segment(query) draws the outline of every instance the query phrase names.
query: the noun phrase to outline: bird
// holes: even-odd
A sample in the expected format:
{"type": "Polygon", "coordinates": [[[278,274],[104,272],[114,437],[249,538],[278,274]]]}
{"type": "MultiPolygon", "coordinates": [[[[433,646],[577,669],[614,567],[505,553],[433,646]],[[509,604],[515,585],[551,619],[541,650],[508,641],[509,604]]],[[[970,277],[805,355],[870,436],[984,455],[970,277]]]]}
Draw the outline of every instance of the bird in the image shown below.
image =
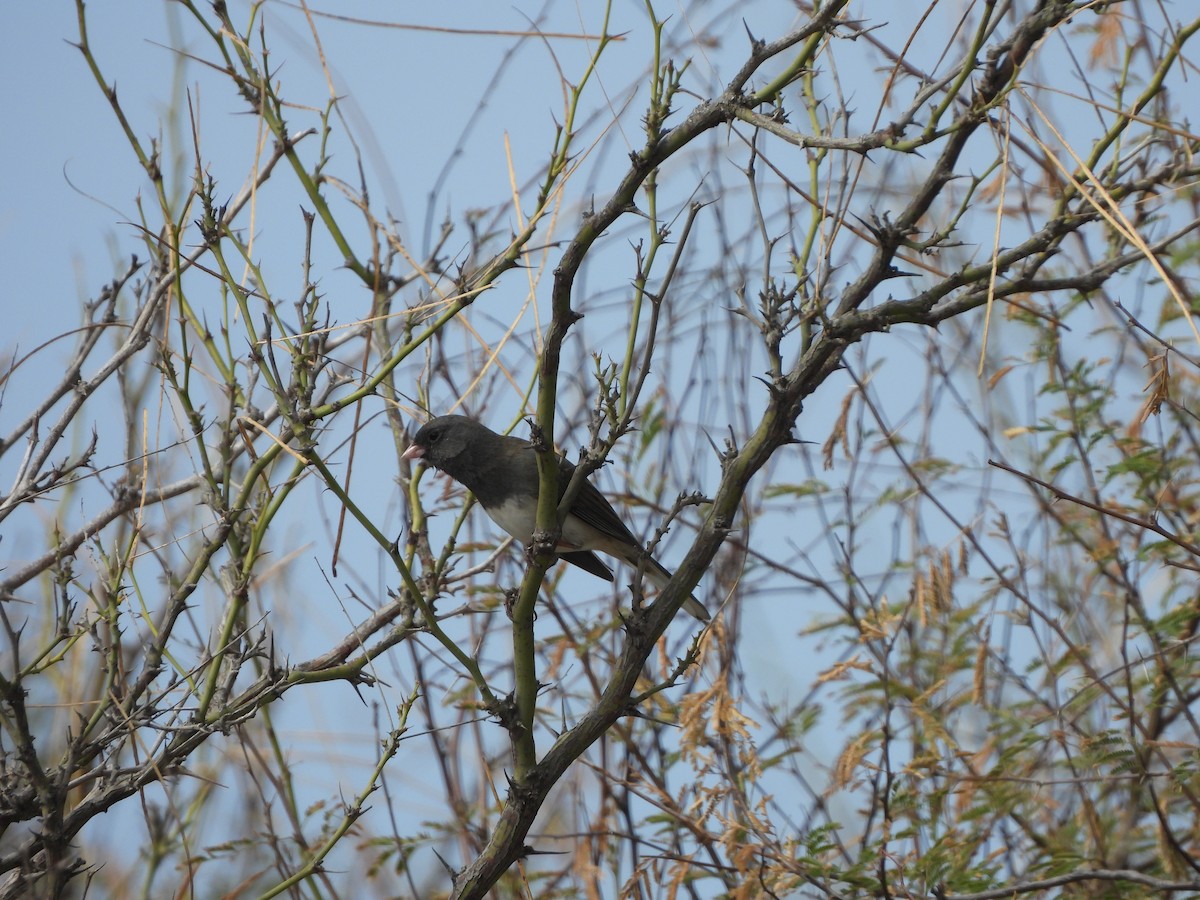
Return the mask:
{"type": "MultiPolygon", "coordinates": [[[[536,527],[536,514],[540,484],[533,444],[516,437],[497,434],[478,421],[460,414],[434,417],[419,428],[402,457],[407,460],[420,460],[446,474],[470,490],[491,519],[505,532],[527,545],[536,527]]],[[[635,568],[644,563],[646,579],[661,590],[671,578],[671,573],[647,553],[641,542],[633,535],[597,487],[585,479],[564,520],[556,553],[557,557],[609,582],[613,581],[613,573],[592,551],[599,551],[635,568]]],[[[575,466],[559,457],[558,494],[560,501],[570,482],[575,466]]],[[[705,623],[710,617],[707,610],[695,597],[689,596],[681,608],[705,623]]]]}

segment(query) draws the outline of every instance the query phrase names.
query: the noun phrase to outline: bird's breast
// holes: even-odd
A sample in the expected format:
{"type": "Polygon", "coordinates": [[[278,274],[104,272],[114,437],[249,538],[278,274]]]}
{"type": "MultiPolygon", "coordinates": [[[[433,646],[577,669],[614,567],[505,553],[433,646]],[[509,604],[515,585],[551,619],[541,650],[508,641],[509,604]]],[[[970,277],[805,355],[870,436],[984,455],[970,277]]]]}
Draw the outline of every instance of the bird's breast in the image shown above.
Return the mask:
{"type": "MultiPolygon", "coordinates": [[[[528,543],[535,529],[536,523],[536,501],[519,502],[511,497],[501,503],[485,508],[491,519],[508,534],[523,543],[528,543]]],[[[594,530],[569,514],[563,526],[559,547],[563,549],[591,549],[595,542],[594,530]]]]}

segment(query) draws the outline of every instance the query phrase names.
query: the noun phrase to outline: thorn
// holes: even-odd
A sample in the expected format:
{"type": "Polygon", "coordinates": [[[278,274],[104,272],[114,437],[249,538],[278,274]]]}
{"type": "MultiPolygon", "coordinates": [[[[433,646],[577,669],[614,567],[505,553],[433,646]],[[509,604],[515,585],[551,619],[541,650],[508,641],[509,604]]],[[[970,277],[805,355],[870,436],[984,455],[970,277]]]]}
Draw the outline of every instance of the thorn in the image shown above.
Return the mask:
{"type": "Polygon", "coordinates": [[[764,41],[755,37],[752,33],[745,19],[743,18],[743,25],[751,45],[752,51],[755,55],[762,52],[765,45],[764,41]]]}

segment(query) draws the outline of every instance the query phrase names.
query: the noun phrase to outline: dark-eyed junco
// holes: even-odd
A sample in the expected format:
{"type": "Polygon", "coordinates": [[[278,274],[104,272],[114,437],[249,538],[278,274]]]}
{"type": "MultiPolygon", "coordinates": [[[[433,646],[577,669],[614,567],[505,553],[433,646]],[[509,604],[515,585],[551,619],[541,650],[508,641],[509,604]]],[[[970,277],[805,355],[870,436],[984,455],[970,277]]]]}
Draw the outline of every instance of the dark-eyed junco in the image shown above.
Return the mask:
{"type": "MultiPolygon", "coordinates": [[[[419,429],[403,456],[407,459],[420,459],[447,474],[470,490],[496,525],[518,540],[528,542],[535,529],[539,481],[535,454],[530,443],[518,438],[496,434],[479,422],[461,415],[435,417],[419,429]]],[[[645,577],[655,586],[663,589],[672,575],[649,555],[596,487],[585,480],[564,521],[557,553],[558,557],[610,582],[614,579],[611,570],[592,553],[599,550],[635,568],[645,559],[645,577]]],[[[559,499],[565,493],[575,467],[569,462],[559,458],[559,499]]],[[[710,616],[701,602],[690,596],[681,608],[703,622],[710,616]]]]}

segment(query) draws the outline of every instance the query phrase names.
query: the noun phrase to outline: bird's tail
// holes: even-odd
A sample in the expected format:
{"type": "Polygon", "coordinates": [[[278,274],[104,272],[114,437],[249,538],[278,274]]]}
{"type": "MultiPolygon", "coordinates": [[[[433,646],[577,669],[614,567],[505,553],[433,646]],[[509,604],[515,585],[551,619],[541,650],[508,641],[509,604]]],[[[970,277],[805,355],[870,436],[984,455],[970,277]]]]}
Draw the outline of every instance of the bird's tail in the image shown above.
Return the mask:
{"type": "MultiPolygon", "coordinates": [[[[660,590],[666,586],[672,576],[668,570],[651,557],[646,560],[645,576],[650,583],[660,590]]],[[[710,615],[705,606],[693,596],[688,596],[681,608],[702,622],[710,621],[710,615]]],[[[629,563],[635,566],[639,563],[635,560],[629,563]]]]}

